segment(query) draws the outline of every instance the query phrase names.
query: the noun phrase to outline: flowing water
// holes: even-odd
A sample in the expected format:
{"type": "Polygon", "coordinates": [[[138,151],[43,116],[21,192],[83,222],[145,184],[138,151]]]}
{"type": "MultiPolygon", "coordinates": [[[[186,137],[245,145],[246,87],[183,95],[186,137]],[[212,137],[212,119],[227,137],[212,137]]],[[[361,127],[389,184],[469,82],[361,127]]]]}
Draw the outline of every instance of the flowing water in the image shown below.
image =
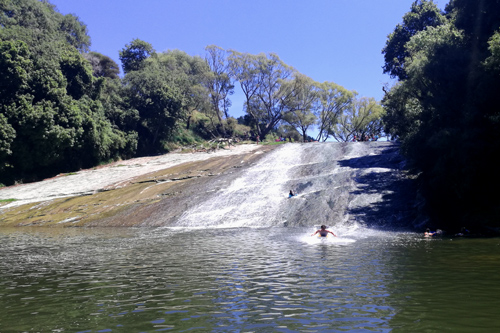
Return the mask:
{"type": "Polygon", "coordinates": [[[340,237],[323,239],[310,236],[314,228],[288,228],[134,229],[0,229],[0,332],[328,332],[496,332],[500,326],[500,239],[424,239],[421,234],[380,231],[365,228],[349,229],[340,227],[332,230],[340,237]]]}
{"type": "Polygon", "coordinates": [[[401,175],[401,159],[394,144],[380,143],[318,144],[287,144],[264,156],[255,164],[214,180],[186,205],[188,209],[173,223],[161,220],[161,206],[157,214],[161,228],[114,229],[0,228],[0,328],[0,332],[382,332],[494,332],[500,330],[500,239],[426,238],[419,234],[400,231],[413,222],[415,207],[411,182],[401,175]],[[311,236],[318,224],[327,224],[339,237],[322,239],[311,236]],[[287,198],[290,188],[298,193],[297,197],[287,198]]]}
{"type": "Polygon", "coordinates": [[[390,142],[373,142],[371,143],[328,143],[286,144],[264,156],[259,162],[244,170],[230,182],[223,179],[207,188],[202,188],[198,197],[190,198],[189,208],[173,225],[186,227],[237,227],[290,226],[309,226],[334,223],[352,226],[358,224],[396,227],[402,220],[407,224],[414,212],[412,195],[416,191],[409,189],[408,179],[401,177],[401,169],[402,159],[398,152],[398,146],[390,142]],[[291,189],[298,195],[290,199],[288,195],[291,189]]]}

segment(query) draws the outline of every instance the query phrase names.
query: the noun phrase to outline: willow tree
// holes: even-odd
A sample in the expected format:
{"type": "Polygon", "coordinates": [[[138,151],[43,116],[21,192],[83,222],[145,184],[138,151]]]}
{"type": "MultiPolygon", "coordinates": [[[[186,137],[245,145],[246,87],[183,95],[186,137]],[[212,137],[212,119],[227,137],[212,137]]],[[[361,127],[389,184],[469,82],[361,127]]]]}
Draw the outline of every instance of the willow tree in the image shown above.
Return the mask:
{"type": "Polygon", "coordinates": [[[240,84],[246,98],[245,106],[246,112],[257,122],[257,134],[264,137],[277,126],[285,114],[293,111],[290,107],[294,92],[294,86],[287,83],[293,80],[296,70],[286,64],[275,54],[265,54],[253,55],[232,51],[229,57],[231,72],[234,77],[240,84]]]}
{"type": "Polygon", "coordinates": [[[285,83],[283,88],[292,90],[292,95],[289,99],[288,103],[289,103],[288,107],[290,111],[284,114],[283,120],[301,132],[304,143],[307,139],[307,131],[316,124],[317,119],[315,113],[318,104],[319,95],[316,82],[310,78],[300,73],[296,73],[294,79],[285,83]]]}
{"type": "Polygon", "coordinates": [[[287,114],[294,111],[296,107],[292,101],[298,90],[300,85],[299,81],[295,81],[294,78],[297,72],[294,68],[287,65],[275,54],[271,53],[266,56],[261,56],[258,58],[259,62],[259,68],[260,84],[247,112],[260,122],[259,128],[261,137],[265,137],[270,131],[274,129],[283,118],[287,114]]]}
{"type": "Polygon", "coordinates": [[[384,112],[383,108],[375,99],[363,97],[364,98],[354,98],[349,107],[345,109],[343,113],[339,116],[335,126],[331,127],[329,133],[335,140],[344,142],[351,141],[355,138],[362,138],[373,135],[380,135],[383,129],[382,117],[384,112]]]}
{"type": "Polygon", "coordinates": [[[204,84],[207,89],[212,109],[212,113],[216,115],[224,135],[223,117],[227,120],[229,117],[228,110],[232,103],[228,97],[234,93],[234,87],[233,80],[230,74],[229,64],[227,60],[226,51],[219,47],[214,45],[210,45],[205,48],[206,53],[205,60],[210,70],[207,74],[204,84]]]}
{"type": "Polygon", "coordinates": [[[316,86],[318,97],[318,105],[315,109],[316,116],[318,120],[318,126],[319,130],[317,138],[318,141],[326,141],[329,137],[332,129],[337,123],[339,118],[343,113],[353,102],[354,94],[350,91],[332,82],[325,82],[321,83],[317,83],[316,86]]]}
{"type": "Polygon", "coordinates": [[[228,59],[228,62],[230,74],[239,84],[245,97],[245,108],[247,114],[256,125],[256,132],[260,135],[259,120],[250,111],[249,107],[254,99],[254,97],[257,93],[260,85],[260,81],[262,78],[259,74],[259,58],[263,56],[258,54],[258,56],[247,53],[241,53],[231,49],[228,59]]]}

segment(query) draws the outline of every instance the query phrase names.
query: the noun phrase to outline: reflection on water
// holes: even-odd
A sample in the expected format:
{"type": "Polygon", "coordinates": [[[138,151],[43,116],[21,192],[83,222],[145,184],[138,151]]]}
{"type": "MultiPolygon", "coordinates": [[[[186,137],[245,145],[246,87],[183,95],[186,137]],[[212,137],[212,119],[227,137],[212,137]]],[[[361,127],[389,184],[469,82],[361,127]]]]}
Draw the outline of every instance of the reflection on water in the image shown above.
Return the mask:
{"type": "Polygon", "coordinates": [[[267,228],[263,229],[166,229],[144,230],[128,229],[54,230],[0,229],[0,305],[4,311],[0,315],[0,332],[45,331],[97,332],[207,331],[216,332],[460,332],[491,332],[500,326],[500,280],[500,239],[455,239],[429,240],[415,234],[381,232],[366,230],[334,230],[340,238],[319,239],[309,236],[313,229],[289,228],[267,228]]]}

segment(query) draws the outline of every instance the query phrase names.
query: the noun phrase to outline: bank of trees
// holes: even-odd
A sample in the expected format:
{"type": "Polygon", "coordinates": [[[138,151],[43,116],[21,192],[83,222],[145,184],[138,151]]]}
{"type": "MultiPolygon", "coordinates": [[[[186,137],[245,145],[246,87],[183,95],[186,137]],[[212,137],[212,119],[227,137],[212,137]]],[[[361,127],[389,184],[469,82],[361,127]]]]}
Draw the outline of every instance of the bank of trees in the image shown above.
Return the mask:
{"type": "Polygon", "coordinates": [[[0,0],[0,183],[11,184],[16,181],[28,181],[96,165],[113,159],[161,153],[170,150],[171,142],[188,143],[220,137],[240,136],[261,137],[280,135],[308,141],[311,129],[318,127],[319,133],[315,140],[324,141],[330,137],[346,141],[369,131],[378,135],[381,112],[380,105],[332,82],[318,83],[286,64],[275,53],[254,55],[221,48],[213,45],[205,47],[205,57],[191,56],[180,50],[157,52],[151,44],[139,39],[133,40],[118,52],[124,75],[117,64],[108,56],[90,50],[90,38],[85,24],[72,14],[62,15],[46,0],[0,0]],[[229,113],[230,99],[237,85],[245,94],[245,116],[235,120],[229,113]]]}
{"type": "Polygon", "coordinates": [[[55,11],[49,3],[40,1],[19,0],[17,1],[0,1],[0,168],[1,182],[10,183],[16,179],[28,180],[51,175],[57,170],[66,170],[92,166],[104,160],[120,155],[134,155],[136,136],[112,125],[99,99],[107,78],[94,76],[88,60],[82,55],[89,50],[90,41],[85,24],[71,14],[63,16],[55,11]]]}
{"type": "Polygon", "coordinates": [[[383,52],[385,59],[384,71],[397,79],[398,83],[388,90],[382,102],[386,112],[384,119],[386,130],[401,139],[403,150],[417,173],[432,216],[442,225],[447,225],[451,228],[499,225],[500,212],[496,191],[500,183],[497,173],[492,170],[500,145],[500,97],[498,93],[500,86],[500,1],[451,0],[442,13],[432,1],[415,1],[403,20],[389,36],[383,52]]]}

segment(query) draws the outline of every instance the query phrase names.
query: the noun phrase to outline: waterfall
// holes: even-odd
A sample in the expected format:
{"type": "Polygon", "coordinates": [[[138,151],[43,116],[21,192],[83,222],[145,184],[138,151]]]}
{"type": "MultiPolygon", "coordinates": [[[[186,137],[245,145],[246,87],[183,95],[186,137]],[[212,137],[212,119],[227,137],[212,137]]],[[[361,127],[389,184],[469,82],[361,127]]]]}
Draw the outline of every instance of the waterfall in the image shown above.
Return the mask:
{"type": "Polygon", "coordinates": [[[402,161],[395,144],[388,142],[361,142],[357,143],[322,143],[286,144],[270,152],[255,164],[242,171],[241,175],[228,184],[217,189],[206,189],[206,199],[185,211],[174,225],[178,227],[252,227],[333,225],[346,227],[361,224],[393,225],[402,219],[407,218],[408,197],[401,196],[401,176],[400,169],[402,161]],[[290,188],[296,192],[298,196],[287,198],[290,188]]]}
{"type": "Polygon", "coordinates": [[[243,175],[235,180],[228,186],[207,197],[206,201],[186,211],[175,225],[192,227],[201,226],[242,227],[256,227],[274,225],[280,222],[279,217],[280,208],[285,200],[289,200],[287,186],[291,171],[301,160],[302,145],[298,144],[287,144],[275,150],[264,157],[255,165],[244,171],[243,175]]]}

